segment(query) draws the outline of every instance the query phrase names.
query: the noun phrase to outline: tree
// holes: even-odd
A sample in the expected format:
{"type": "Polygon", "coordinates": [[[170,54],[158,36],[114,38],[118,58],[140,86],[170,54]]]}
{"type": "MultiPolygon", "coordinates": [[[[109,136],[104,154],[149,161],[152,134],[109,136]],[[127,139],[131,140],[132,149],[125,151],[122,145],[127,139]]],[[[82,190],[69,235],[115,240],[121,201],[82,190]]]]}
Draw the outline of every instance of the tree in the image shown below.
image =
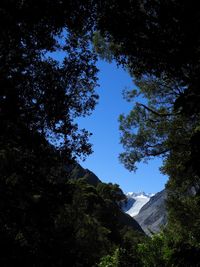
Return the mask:
{"type": "MultiPolygon", "coordinates": [[[[199,193],[200,180],[193,168],[189,166],[191,159],[192,150],[191,143],[191,139],[199,123],[199,115],[193,116],[193,120],[189,120],[186,115],[178,111],[174,110],[174,102],[183,89],[178,87],[170,81],[146,76],[136,82],[139,88],[142,99],[147,99],[142,103],[137,103],[132,110],[127,116],[123,115],[120,118],[120,128],[122,132],[122,136],[121,141],[125,148],[125,152],[121,154],[121,160],[129,170],[136,170],[136,163],[142,161],[146,161],[152,157],[161,156],[163,160],[162,172],[169,176],[169,181],[167,182],[168,198],[167,204],[168,208],[168,227],[171,233],[170,235],[176,244],[180,244],[181,239],[190,249],[190,255],[192,255],[192,248],[194,252],[194,256],[199,247],[199,237],[198,233],[200,228],[198,207],[199,205],[199,193]]],[[[129,101],[133,98],[135,92],[127,92],[126,96],[129,101]]]]}
{"type": "Polygon", "coordinates": [[[152,74],[160,76],[163,72],[180,80],[185,80],[182,82],[188,85],[187,81],[194,81],[190,74],[198,69],[198,58],[199,56],[198,47],[199,33],[198,35],[199,21],[199,13],[196,4],[177,0],[163,1],[156,1],[152,0],[146,1],[138,1],[138,0],[122,2],[118,2],[111,0],[100,4],[99,11],[99,18],[97,26],[102,36],[109,42],[113,42],[118,46],[118,50],[113,52],[115,57],[125,63],[128,63],[133,74],[138,77],[142,74],[152,74]],[[192,66],[196,66],[197,68],[193,69],[192,66]]]}
{"type": "MultiPolygon", "coordinates": [[[[199,10],[195,3],[170,0],[170,1],[100,1],[96,4],[93,0],[77,1],[51,1],[7,0],[0,3],[0,27],[1,31],[0,50],[0,84],[1,88],[0,105],[2,125],[1,134],[1,184],[0,219],[1,265],[6,266],[20,265],[63,266],[70,260],[78,266],[89,266],[105,254],[105,248],[112,243],[109,253],[119,246],[122,240],[118,224],[113,219],[118,214],[117,203],[123,196],[117,186],[101,186],[98,190],[84,185],[68,183],[67,165],[73,157],[89,154],[91,149],[87,141],[89,134],[86,130],[79,131],[74,119],[78,116],[85,116],[94,108],[97,98],[94,90],[97,81],[95,64],[96,56],[92,51],[90,41],[95,30],[99,35],[97,42],[109,50],[104,55],[114,58],[135,76],[142,93],[148,98],[148,103],[138,103],[130,115],[121,117],[122,141],[127,151],[121,158],[129,169],[134,169],[137,161],[159,155],[164,155],[164,170],[170,177],[168,188],[170,192],[169,207],[169,236],[176,230],[178,234],[173,236],[174,256],[174,263],[180,266],[192,257],[194,265],[198,262],[199,244],[199,154],[199,115],[200,111],[199,98],[199,10]],[[63,56],[63,60],[57,60],[53,54],[59,51],[63,56]],[[99,255],[91,249],[102,247],[99,255]],[[90,245],[94,234],[95,238],[94,248],[90,245]],[[182,250],[185,254],[184,261],[181,257],[182,250]],[[137,127],[137,132],[133,132],[132,126],[137,127]],[[190,222],[189,226],[183,227],[185,222],[190,222]],[[101,197],[106,195],[106,201],[101,197]]],[[[130,92],[128,99],[134,94],[130,92]]]]}
{"type": "MultiPolygon", "coordinates": [[[[0,186],[1,190],[0,209],[0,241],[2,249],[0,253],[0,261],[2,266],[64,266],[71,262],[80,263],[76,258],[76,240],[74,236],[74,221],[67,219],[73,217],[72,202],[75,188],[67,182],[69,178],[68,165],[74,157],[91,153],[91,148],[88,142],[89,133],[85,130],[79,131],[78,126],[75,122],[76,116],[85,116],[92,111],[97,101],[97,96],[94,91],[97,81],[96,75],[97,71],[95,66],[96,56],[91,50],[89,40],[92,33],[91,25],[93,8],[90,1],[49,1],[9,0],[0,2],[0,27],[1,31],[0,50],[0,84],[1,90],[0,101],[1,123],[0,143],[1,171],[0,186]],[[54,57],[54,52],[61,52],[63,57],[61,61],[54,57]]],[[[99,223],[91,219],[93,229],[98,229],[99,223]]]]}
{"type": "Polygon", "coordinates": [[[121,154],[121,159],[127,168],[133,171],[136,167],[135,164],[142,160],[146,161],[150,158],[157,156],[162,156],[166,158],[170,152],[189,146],[189,133],[188,131],[194,128],[195,122],[187,123],[186,125],[186,119],[178,112],[173,109],[176,98],[181,93],[182,89],[174,82],[169,80],[165,77],[162,79],[149,76],[145,76],[140,79],[135,80],[135,82],[138,87],[138,91],[126,91],[125,96],[128,101],[133,101],[136,94],[144,101],[142,102],[137,102],[131,111],[127,116],[123,115],[120,116],[120,129],[122,133],[121,141],[125,149],[125,152],[121,154]]]}
{"type": "Polygon", "coordinates": [[[52,136],[53,143],[63,149],[69,157],[71,152],[73,156],[91,152],[91,148],[87,143],[89,134],[86,130],[78,131],[78,127],[74,120],[77,116],[84,116],[90,113],[93,109],[97,101],[97,96],[94,91],[97,80],[96,76],[97,70],[95,66],[96,57],[89,47],[89,40],[91,33],[92,8],[90,1],[78,1],[76,4],[71,1],[56,1],[52,2],[47,0],[39,1],[33,3],[30,1],[1,1],[1,18],[0,25],[2,36],[0,44],[1,66],[1,79],[0,83],[1,89],[1,119],[6,123],[11,122],[24,124],[32,131],[37,131],[46,136],[52,136]],[[62,52],[63,58],[62,62],[52,57],[51,54],[56,52],[62,52]]]}
{"type": "Polygon", "coordinates": [[[114,252],[112,256],[108,255],[103,257],[102,258],[99,264],[98,263],[98,267],[116,267],[120,266],[119,263],[119,248],[117,248],[114,252]]]}
{"type": "MultiPolygon", "coordinates": [[[[174,108],[187,115],[188,120],[192,120],[194,115],[200,113],[199,96],[199,41],[200,37],[198,32],[200,15],[196,4],[177,0],[163,1],[136,1],[117,2],[112,0],[100,5],[99,18],[97,26],[101,35],[107,44],[116,44],[111,46],[107,45],[113,52],[113,56],[118,62],[123,64],[129,71],[133,75],[137,78],[141,78],[146,75],[154,76],[162,80],[163,75],[176,82],[180,89],[182,87],[181,93],[176,96],[174,103],[174,108]]],[[[193,160],[198,161],[200,151],[196,149],[193,155],[193,160]]],[[[196,168],[192,171],[199,173],[199,169],[196,164],[196,168]]],[[[195,138],[191,138],[193,144],[195,138]]]]}
{"type": "MultiPolygon", "coordinates": [[[[199,258],[195,256],[199,251],[199,237],[198,233],[200,228],[198,207],[199,203],[200,174],[199,161],[200,152],[199,145],[199,118],[200,114],[199,73],[199,42],[200,36],[198,31],[200,14],[195,3],[179,1],[126,1],[127,3],[108,1],[103,6],[98,23],[100,34],[109,45],[105,46],[113,52],[113,58],[125,66],[135,78],[141,94],[147,98],[146,102],[137,103],[129,115],[120,117],[122,135],[121,140],[126,150],[121,156],[122,161],[128,169],[135,170],[136,162],[145,161],[154,156],[162,156],[164,161],[162,171],[170,176],[167,186],[169,193],[168,202],[170,235],[173,240],[176,253],[172,263],[178,266],[190,264],[195,267],[199,258]],[[113,50],[109,43],[115,43],[113,50]],[[185,255],[184,259],[180,257],[181,252],[185,255]]],[[[129,101],[133,99],[134,92],[130,92],[126,95],[129,101]]]]}
{"type": "Polygon", "coordinates": [[[120,188],[119,185],[110,183],[107,184],[103,183],[99,183],[97,186],[97,190],[98,192],[104,200],[112,201],[114,203],[118,205],[120,205],[121,202],[126,199],[126,197],[123,192],[120,188]]]}

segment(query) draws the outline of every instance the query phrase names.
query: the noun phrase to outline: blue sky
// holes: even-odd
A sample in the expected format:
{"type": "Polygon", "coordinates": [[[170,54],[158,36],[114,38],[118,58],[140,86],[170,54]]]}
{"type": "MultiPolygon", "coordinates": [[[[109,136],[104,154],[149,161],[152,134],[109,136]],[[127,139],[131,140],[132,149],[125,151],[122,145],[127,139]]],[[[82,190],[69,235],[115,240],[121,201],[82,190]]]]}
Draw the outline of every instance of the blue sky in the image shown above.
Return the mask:
{"type": "Polygon", "coordinates": [[[155,193],[163,189],[168,178],[160,173],[159,168],[162,163],[160,159],[151,160],[148,164],[139,163],[137,173],[131,173],[119,162],[118,157],[119,153],[123,151],[123,147],[119,144],[120,136],[118,118],[120,113],[128,113],[133,105],[133,103],[129,103],[124,100],[122,96],[122,92],[124,88],[134,89],[134,84],[128,73],[121,68],[117,68],[115,63],[108,63],[100,60],[98,63],[99,73],[99,83],[100,87],[96,89],[100,97],[99,102],[91,116],[84,118],[78,120],[80,128],[85,128],[94,134],[93,135],[90,140],[93,145],[93,154],[88,157],[85,161],[79,163],[85,168],[87,168],[94,172],[103,182],[110,182],[119,184],[125,193],[130,191],[137,192],[143,191],[147,193],[155,193]]]}
{"type": "MultiPolygon", "coordinates": [[[[167,180],[167,177],[160,173],[159,168],[162,164],[160,159],[151,160],[148,164],[140,163],[136,172],[130,172],[119,162],[118,157],[123,150],[122,146],[120,144],[120,136],[118,118],[121,113],[128,113],[131,109],[134,103],[129,103],[123,99],[122,92],[125,88],[134,89],[135,86],[132,79],[129,74],[120,67],[117,67],[115,63],[108,63],[99,59],[97,66],[99,70],[99,82],[100,87],[97,88],[97,93],[100,95],[99,102],[91,115],[87,117],[78,119],[78,121],[80,128],[84,128],[93,134],[89,141],[93,144],[93,152],[84,162],[80,161],[79,162],[83,167],[92,171],[104,182],[118,183],[124,192],[139,192],[143,191],[147,193],[155,193],[161,191],[164,187],[167,180]]],[[[64,55],[63,52],[50,53],[51,58],[62,61],[64,55]]]]}

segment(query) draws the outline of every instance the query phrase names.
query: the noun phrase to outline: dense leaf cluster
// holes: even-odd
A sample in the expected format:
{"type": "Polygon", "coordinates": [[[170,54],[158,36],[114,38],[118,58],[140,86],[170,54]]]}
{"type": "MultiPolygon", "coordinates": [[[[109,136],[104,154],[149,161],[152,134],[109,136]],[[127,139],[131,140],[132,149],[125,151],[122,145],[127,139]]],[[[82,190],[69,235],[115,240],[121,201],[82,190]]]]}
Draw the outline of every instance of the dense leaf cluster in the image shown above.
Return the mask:
{"type": "Polygon", "coordinates": [[[1,118],[15,123],[22,122],[31,130],[39,132],[47,137],[52,137],[52,142],[61,148],[66,149],[67,156],[78,154],[78,155],[91,153],[91,147],[87,144],[89,133],[85,130],[79,131],[77,125],[73,120],[78,116],[84,116],[88,114],[93,110],[98,98],[94,90],[97,83],[97,69],[95,66],[96,57],[90,48],[89,37],[91,34],[91,28],[90,1],[83,3],[68,1],[37,1],[33,3],[28,1],[2,1],[0,8],[0,27],[1,31],[0,52],[1,59],[0,66],[0,70],[1,78],[0,82],[1,90],[0,106],[1,110],[1,118]],[[59,52],[62,56],[62,60],[57,59],[51,55],[59,52]]]}
{"type": "Polygon", "coordinates": [[[24,266],[91,266],[96,263],[102,266],[199,266],[200,240],[200,217],[199,213],[200,173],[199,163],[200,153],[199,145],[200,135],[200,95],[199,90],[200,64],[199,29],[200,15],[197,3],[177,0],[159,1],[155,0],[101,1],[84,0],[80,1],[48,0],[33,1],[27,0],[2,0],[0,4],[0,89],[1,132],[0,139],[1,146],[0,211],[0,242],[2,247],[0,260],[2,266],[12,266],[17,264],[24,266]],[[97,84],[96,54],[91,48],[91,40],[95,44],[97,52],[110,61],[114,59],[125,67],[135,78],[137,89],[126,94],[129,102],[138,93],[147,100],[136,104],[130,114],[120,116],[122,136],[121,141],[126,151],[120,157],[127,168],[134,170],[137,162],[161,155],[165,161],[161,170],[169,176],[168,189],[168,225],[162,234],[142,242],[138,235],[129,228],[124,228],[124,218],[119,209],[119,203],[124,197],[118,186],[110,184],[89,185],[84,179],[71,181],[70,166],[76,156],[86,155],[92,151],[88,141],[89,133],[84,129],[80,131],[75,121],[78,116],[86,116],[93,110],[98,98],[94,89],[97,84]]]}
{"type": "Polygon", "coordinates": [[[123,246],[124,233],[133,235],[135,240],[142,239],[143,233],[137,224],[130,225],[119,218],[123,215],[118,205],[125,197],[117,185],[99,183],[95,186],[89,184],[86,178],[80,176],[72,177],[68,167],[71,163],[67,160],[37,132],[29,131],[26,127],[13,125],[4,125],[3,136],[5,137],[1,139],[1,163],[0,167],[1,175],[0,183],[1,187],[0,191],[1,195],[0,212],[0,244],[2,248],[0,254],[0,262],[1,266],[11,266],[15,265],[26,266],[92,266],[100,260],[100,258],[112,252],[117,246],[123,246]],[[134,229],[138,230],[136,233],[134,229]]]}
{"type": "Polygon", "coordinates": [[[136,237],[141,235],[133,231],[134,227],[142,233],[140,227],[133,221],[134,226],[130,223],[125,230],[126,223],[120,219],[123,215],[118,205],[125,197],[117,185],[98,184],[99,180],[89,173],[83,177],[74,167],[73,157],[90,154],[91,148],[88,142],[89,133],[84,129],[80,131],[75,121],[78,116],[86,116],[93,110],[98,98],[95,92],[97,81],[96,55],[91,49],[91,42],[94,23],[94,7],[91,1],[11,1],[1,1],[0,8],[0,26],[1,30],[0,51],[0,83],[1,91],[0,102],[1,118],[0,183],[0,244],[2,248],[0,255],[0,266],[92,266],[99,262],[100,258],[112,252],[117,246],[123,246],[123,235],[121,231],[133,233],[136,237]]]}
{"type": "MultiPolygon", "coordinates": [[[[153,259],[152,245],[144,245],[144,266],[199,266],[199,260],[198,256],[200,247],[199,202],[200,175],[199,166],[200,151],[199,141],[200,133],[199,129],[200,115],[200,89],[199,42],[200,38],[199,31],[200,13],[196,5],[198,3],[175,0],[165,1],[134,1],[116,1],[107,1],[103,8],[98,22],[100,35],[106,43],[115,43],[115,47],[107,44],[106,48],[113,53],[113,58],[124,65],[134,77],[137,86],[136,90],[126,93],[127,101],[132,101],[139,91],[140,102],[135,104],[129,115],[120,115],[120,129],[122,133],[121,141],[125,149],[124,153],[120,156],[123,163],[129,170],[136,170],[136,162],[145,161],[155,156],[162,156],[164,161],[162,171],[170,177],[167,186],[169,194],[168,199],[168,218],[169,222],[164,236],[163,243],[169,250],[168,257],[164,259],[165,251],[161,252],[162,263],[159,263],[159,254],[153,259]]],[[[152,241],[155,246],[157,242],[152,241]]],[[[96,45],[98,49],[98,41],[96,45]]]]}

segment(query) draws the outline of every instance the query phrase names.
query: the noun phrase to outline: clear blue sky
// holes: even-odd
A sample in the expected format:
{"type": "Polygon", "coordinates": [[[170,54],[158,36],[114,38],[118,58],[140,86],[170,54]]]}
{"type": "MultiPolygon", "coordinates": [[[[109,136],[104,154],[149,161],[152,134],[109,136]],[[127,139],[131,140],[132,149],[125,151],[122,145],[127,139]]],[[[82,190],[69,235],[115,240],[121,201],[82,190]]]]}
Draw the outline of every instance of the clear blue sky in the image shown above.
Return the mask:
{"type": "MultiPolygon", "coordinates": [[[[129,171],[119,162],[118,157],[123,150],[122,146],[120,144],[120,136],[118,118],[121,113],[128,113],[133,105],[133,103],[129,103],[124,100],[122,96],[122,91],[126,88],[133,89],[135,86],[131,77],[120,67],[118,68],[114,62],[110,64],[100,59],[97,66],[99,69],[99,84],[101,86],[97,88],[97,93],[100,95],[99,102],[91,115],[85,118],[78,119],[80,127],[90,131],[93,135],[90,140],[93,145],[93,153],[83,162],[79,162],[83,167],[92,171],[104,182],[118,183],[124,192],[139,192],[143,191],[147,193],[155,193],[161,191],[164,187],[168,178],[160,173],[159,168],[162,163],[160,159],[151,160],[148,164],[138,164],[138,170],[134,173],[129,171]]],[[[49,54],[53,58],[62,61],[64,54],[61,52],[57,52],[49,54]]]]}
{"type": "Polygon", "coordinates": [[[122,96],[122,92],[125,87],[134,88],[134,84],[128,73],[121,68],[117,68],[115,63],[110,64],[103,61],[98,61],[98,68],[100,69],[99,76],[99,81],[100,87],[96,89],[100,97],[99,102],[91,116],[78,120],[80,128],[85,128],[94,134],[93,135],[90,140],[93,145],[93,154],[88,157],[85,161],[79,163],[85,168],[87,168],[94,172],[103,182],[110,182],[119,184],[124,192],[130,192],[128,191],[138,192],[143,191],[147,193],[155,193],[163,189],[168,177],[162,175],[159,170],[162,163],[160,159],[151,160],[148,164],[139,164],[136,173],[131,173],[119,162],[118,157],[119,153],[124,150],[119,143],[120,137],[118,118],[120,113],[127,113],[131,108],[132,104],[125,101],[122,96]]]}

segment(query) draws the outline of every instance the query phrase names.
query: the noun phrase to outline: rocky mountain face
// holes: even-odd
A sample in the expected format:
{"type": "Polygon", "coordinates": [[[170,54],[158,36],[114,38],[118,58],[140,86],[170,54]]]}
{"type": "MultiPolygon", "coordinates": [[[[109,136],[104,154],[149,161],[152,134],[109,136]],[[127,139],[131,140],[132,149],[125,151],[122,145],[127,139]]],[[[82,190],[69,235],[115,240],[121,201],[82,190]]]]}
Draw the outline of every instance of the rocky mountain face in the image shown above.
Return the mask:
{"type": "MultiPolygon", "coordinates": [[[[132,227],[137,230],[142,231],[149,235],[153,232],[154,233],[159,232],[160,228],[165,225],[167,221],[167,217],[165,205],[166,195],[167,197],[166,190],[164,190],[156,194],[147,194],[143,192],[135,193],[131,192],[127,193],[127,201],[122,204],[122,211],[124,212],[119,211],[119,221],[125,225],[132,227]]],[[[70,179],[84,179],[90,184],[96,187],[101,181],[94,173],[87,169],[85,169],[77,163],[72,166],[70,173],[70,179]]]]}
{"type": "Polygon", "coordinates": [[[127,196],[127,206],[123,207],[123,210],[127,213],[131,215],[139,224],[142,228],[146,234],[150,235],[151,233],[155,233],[159,232],[162,226],[166,225],[167,221],[167,219],[166,206],[165,201],[167,197],[167,193],[166,190],[163,190],[152,196],[149,194],[145,194],[143,193],[138,195],[138,194],[131,193],[133,194],[128,193],[127,196]]]}
{"type": "Polygon", "coordinates": [[[165,201],[167,197],[167,193],[166,190],[162,190],[162,191],[158,193],[151,197],[148,203],[143,206],[138,214],[134,217],[137,222],[139,223],[142,228],[147,234],[156,233],[160,231],[161,227],[165,226],[167,222],[167,217],[166,206],[165,201]]]}

